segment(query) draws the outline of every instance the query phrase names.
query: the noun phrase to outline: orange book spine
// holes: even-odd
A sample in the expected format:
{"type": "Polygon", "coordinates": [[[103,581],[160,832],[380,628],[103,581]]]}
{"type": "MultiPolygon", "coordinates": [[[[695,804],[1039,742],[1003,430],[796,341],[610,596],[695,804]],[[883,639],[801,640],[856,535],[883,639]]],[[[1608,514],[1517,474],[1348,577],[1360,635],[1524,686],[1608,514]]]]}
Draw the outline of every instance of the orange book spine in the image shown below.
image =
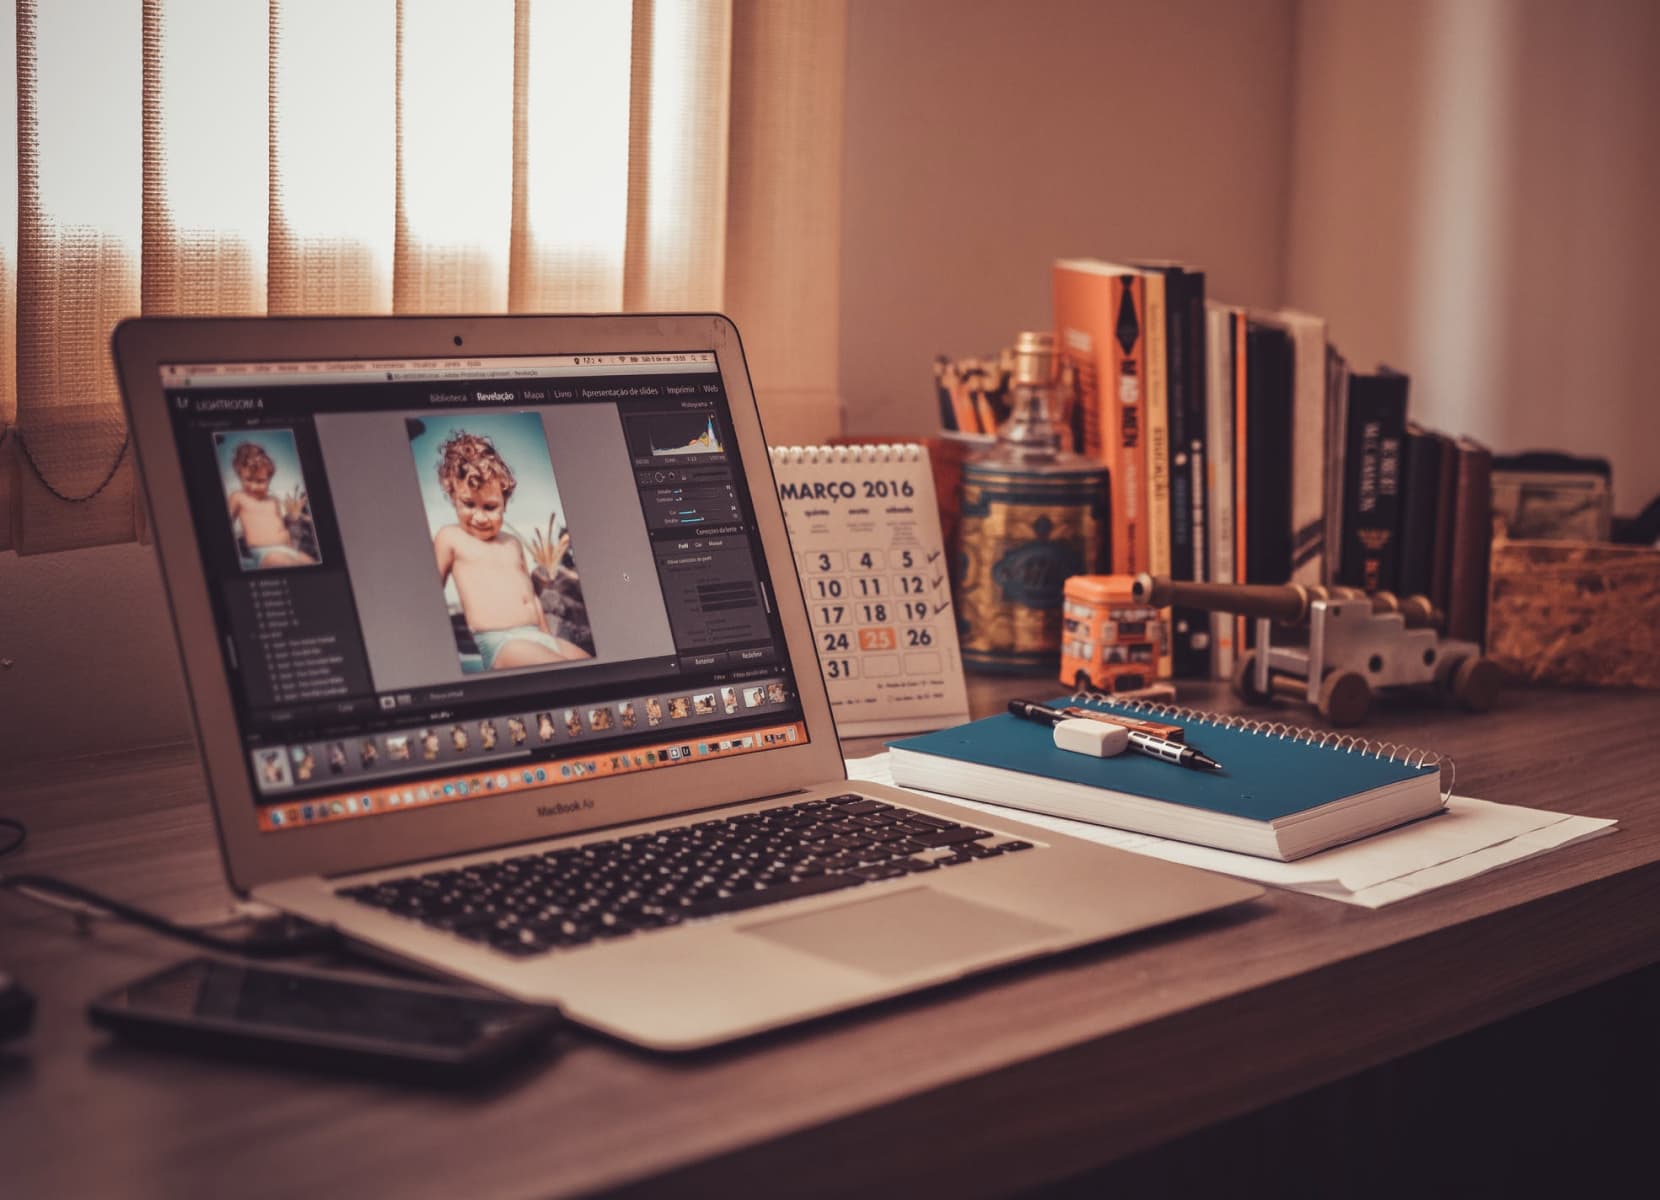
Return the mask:
{"type": "Polygon", "coordinates": [[[1073,398],[1073,431],[1078,452],[1109,465],[1110,430],[1103,428],[1102,384],[1110,354],[1109,347],[1112,323],[1112,277],[1061,260],[1053,267],[1053,307],[1058,353],[1073,368],[1076,392],[1073,398]]]}
{"type": "Polygon", "coordinates": [[[1132,575],[1150,569],[1145,439],[1145,310],[1144,281],[1140,275],[1125,274],[1114,277],[1114,312],[1111,346],[1111,369],[1107,387],[1102,388],[1104,407],[1110,407],[1115,434],[1108,463],[1112,473],[1113,572],[1132,575]]]}

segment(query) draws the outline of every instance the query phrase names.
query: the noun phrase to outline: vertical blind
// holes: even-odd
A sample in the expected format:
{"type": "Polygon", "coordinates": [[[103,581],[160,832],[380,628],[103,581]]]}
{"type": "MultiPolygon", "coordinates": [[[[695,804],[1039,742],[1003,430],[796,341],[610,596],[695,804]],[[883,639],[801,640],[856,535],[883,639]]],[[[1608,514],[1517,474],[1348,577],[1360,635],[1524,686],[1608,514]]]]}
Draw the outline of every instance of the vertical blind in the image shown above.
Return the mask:
{"type": "Polygon", "coordinates": [[[125,315],[725,310],[739,322],[768,430],[777,441],[820,438],[838,427],[836,323],[845,0],[205,0],[12,0],[0,17],[0,64],[16,62],[15,87],[0,91],[0,375],[0,548],[33,553],[130,540],[141,533],[132,461],[107,345],[112,326],[125,315]]]}

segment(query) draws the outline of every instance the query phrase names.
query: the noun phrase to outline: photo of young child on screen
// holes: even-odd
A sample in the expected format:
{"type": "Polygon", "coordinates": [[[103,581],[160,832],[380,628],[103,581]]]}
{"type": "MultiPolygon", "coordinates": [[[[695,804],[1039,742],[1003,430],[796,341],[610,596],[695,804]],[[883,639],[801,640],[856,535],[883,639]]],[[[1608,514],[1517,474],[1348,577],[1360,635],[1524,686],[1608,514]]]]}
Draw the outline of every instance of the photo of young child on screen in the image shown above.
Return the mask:
{"type": "Polygon", "coordinates": [[[594,648],[569,537],[559,520],[559,498],[539,414],[492,412],[453,417],[412,418],[407,421],[417,468],[426,474],[422,481],[440,586],[444,588],[463,669],[470,672],[542,667],[590,659],[594,648]],[[509,505],[534,531],[527,540],[508,524],[509,505]]]}
{"type": "Polygon", "coordinates": [[[261,429],[214,435],[227,501],[227,507],[243,571],[316,565],[319,560],[316,534],[291,430],[261,429]]]}

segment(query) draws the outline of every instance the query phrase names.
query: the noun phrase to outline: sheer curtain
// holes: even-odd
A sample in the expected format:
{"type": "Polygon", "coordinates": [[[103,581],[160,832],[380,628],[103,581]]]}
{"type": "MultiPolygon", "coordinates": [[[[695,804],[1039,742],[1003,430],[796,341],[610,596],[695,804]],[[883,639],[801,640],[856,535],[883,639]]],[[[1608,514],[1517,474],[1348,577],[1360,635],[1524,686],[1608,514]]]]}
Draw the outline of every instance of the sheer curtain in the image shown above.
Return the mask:
{"type": "Polygon", "coordinates": [[[15,14],[0,13],[0,63],[16,62],[15,86],[0,91],[0,365],[0,548],[33,553],[130,540],[140,533],[132,461],[107,348],[112,325],[128,314],[725,310],[739,322],[770,436],[779,441],[820,438],[838,427],[836,325],[845,0],[268,0],[82,0],[10,0],[15,14]]]}

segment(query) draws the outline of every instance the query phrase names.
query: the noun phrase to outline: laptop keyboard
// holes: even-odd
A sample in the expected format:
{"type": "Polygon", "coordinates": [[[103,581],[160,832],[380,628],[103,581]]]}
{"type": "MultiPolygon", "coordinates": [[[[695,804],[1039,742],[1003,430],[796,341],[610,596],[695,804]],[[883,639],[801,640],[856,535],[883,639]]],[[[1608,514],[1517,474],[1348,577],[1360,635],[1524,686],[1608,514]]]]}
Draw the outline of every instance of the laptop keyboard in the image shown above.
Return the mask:
{"type": "Polygon", "coordinates": [[[337,894],[517,956],[528,956],[811,896],[986,859],[1032,848],[1032,844],[853,793],[615,839],[343,888],[337,894]]]}

